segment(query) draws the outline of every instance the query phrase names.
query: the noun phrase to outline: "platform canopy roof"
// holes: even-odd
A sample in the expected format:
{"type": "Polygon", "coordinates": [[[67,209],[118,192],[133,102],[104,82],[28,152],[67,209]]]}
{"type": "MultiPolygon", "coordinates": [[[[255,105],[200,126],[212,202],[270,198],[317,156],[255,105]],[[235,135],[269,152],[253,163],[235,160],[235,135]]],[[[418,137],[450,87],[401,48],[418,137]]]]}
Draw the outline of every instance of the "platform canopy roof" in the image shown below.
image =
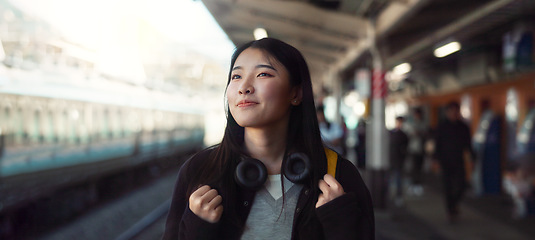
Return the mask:
{"type": "MultiPolygon", "coordinates": [[[[535,1],[531,0],[201,0],[234,44],[239,45],[254,39],[253,34],[254,29],[260,27],[265,28],[269,36],[283,40],[298,48],[304,55],[317,81],[326,81],[324,77],[316,75],[328,72],[344,75],[344,72],[353,71],[368,55],[374,34],[383,60],[383,69],[387,70],[399,63],[407,61],[421,61],[432,56],[432,49],[442,42],[452,39],[459,41],[469,41],[492,29],[500,27],[518,16],[534,9],[535,1]]],[[[495,36],[499,40],[502,36],[495,36]]]]}

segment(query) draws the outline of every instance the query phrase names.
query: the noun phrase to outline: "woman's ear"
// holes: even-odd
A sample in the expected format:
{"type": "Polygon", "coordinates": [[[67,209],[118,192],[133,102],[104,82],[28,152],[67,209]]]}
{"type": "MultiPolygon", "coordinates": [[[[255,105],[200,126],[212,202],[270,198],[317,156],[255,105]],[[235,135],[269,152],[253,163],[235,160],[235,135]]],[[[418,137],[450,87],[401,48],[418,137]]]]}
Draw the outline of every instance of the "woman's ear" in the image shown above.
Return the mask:
{"type": "Polygon", "coordinates": [[[303,95],[301,86],[295,86],[297,87],[293,87],[292,91],[291,95],[292,94],[291,104],[295,106],[298,106],[302,101],[302,97],[303,95]]]}

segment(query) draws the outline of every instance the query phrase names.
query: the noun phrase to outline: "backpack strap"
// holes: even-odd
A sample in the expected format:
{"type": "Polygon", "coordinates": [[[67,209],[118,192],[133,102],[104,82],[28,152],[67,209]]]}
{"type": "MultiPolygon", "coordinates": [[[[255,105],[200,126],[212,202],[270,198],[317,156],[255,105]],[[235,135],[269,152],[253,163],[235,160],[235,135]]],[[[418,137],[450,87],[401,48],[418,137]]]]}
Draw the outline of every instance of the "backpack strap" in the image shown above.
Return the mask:
{"type": "Polygon", "coordinates": [[[337,162],[338,158],[338,154],[332,150],[328,148],[323,148],[325,149],[325,153],[327,158],[327,162],[328,166],[327,173],[335,177],[336,171],[337,162]]]}

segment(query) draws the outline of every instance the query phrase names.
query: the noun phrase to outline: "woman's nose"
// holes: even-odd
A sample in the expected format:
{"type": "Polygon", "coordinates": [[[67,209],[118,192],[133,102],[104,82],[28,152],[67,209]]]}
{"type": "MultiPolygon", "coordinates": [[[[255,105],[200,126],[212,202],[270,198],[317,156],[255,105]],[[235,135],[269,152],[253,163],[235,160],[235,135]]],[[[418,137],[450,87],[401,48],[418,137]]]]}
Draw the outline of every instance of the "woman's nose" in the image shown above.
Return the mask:
{"type": "Polygon", "coordinates": [[[239,94],[241,95],[246,94],[253,94],[254,92],[254,88],[253,86],[244,84],[239,90],[239,94]]]}
{"type": "Polygon", "coordinates": [[[250,94],[251,92],[251,90],[250,89],[244,89],[246,90],[241,90],[240,89],[239,94],[250,94]]]}

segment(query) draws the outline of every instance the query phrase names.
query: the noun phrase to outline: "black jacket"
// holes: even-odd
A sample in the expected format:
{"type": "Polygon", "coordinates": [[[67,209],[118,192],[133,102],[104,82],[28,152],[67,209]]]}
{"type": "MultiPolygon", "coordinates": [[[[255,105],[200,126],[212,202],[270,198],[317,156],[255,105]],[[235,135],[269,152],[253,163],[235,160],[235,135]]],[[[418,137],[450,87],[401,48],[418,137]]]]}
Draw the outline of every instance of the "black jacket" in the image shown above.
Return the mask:
{"type": "MultiPolygon", "coordinates": [[[[307,202],[318,198],[313,196],[308,186],[304,186],[301,191],[295,212],[292,234],[292,239],[374,239],[375,232],[373,207],[370,194],[355,166],[347,160],[338,156],[336,171],[336,178],[344,188],[345,194],[315,210],[317,219],[306,226],[302,222],[301,211],[307,202]]],[[[230,220],[225,218],[225,212],[230,210],[225,208],[223,216],[218,223],[211,224],[198,217],[188,207],[187,185],[188,177],[196,173],[200,164],[212,150],[206,150],[189,159],[180,169],[169,213],[167,219],[166,227],[163,239],[239,239],[243,230],[236,226],[243,226],[248,216],[255,194],[254,190],[238,189],[238,200],[234,206],[241,224],[232,224],[230,220]]],[[[221,196],[225,196],[225,189],[217,189],[221,196]]]]}
{"type": "Polygon", "coordinates": [[[409,138],[402,130],[398,129],[393,129],[395,130],[390,131],[390,148],[389,152],[390,156],[390,168],[397,170],[403,170],[404,164],[407,154],[409,138]]]}
{"type": "Polygon", "coordinates": [[[460,120],[454,121],[450,121],[446,120],[440,124],[436,131],[435,144],[435,150],[434,157],[438,159],[443,169],[464,169],[464,163],[463,154],[466,150],[473,156],[474,154],[472,149],[470,129],[467,124],[460,120]]]}

